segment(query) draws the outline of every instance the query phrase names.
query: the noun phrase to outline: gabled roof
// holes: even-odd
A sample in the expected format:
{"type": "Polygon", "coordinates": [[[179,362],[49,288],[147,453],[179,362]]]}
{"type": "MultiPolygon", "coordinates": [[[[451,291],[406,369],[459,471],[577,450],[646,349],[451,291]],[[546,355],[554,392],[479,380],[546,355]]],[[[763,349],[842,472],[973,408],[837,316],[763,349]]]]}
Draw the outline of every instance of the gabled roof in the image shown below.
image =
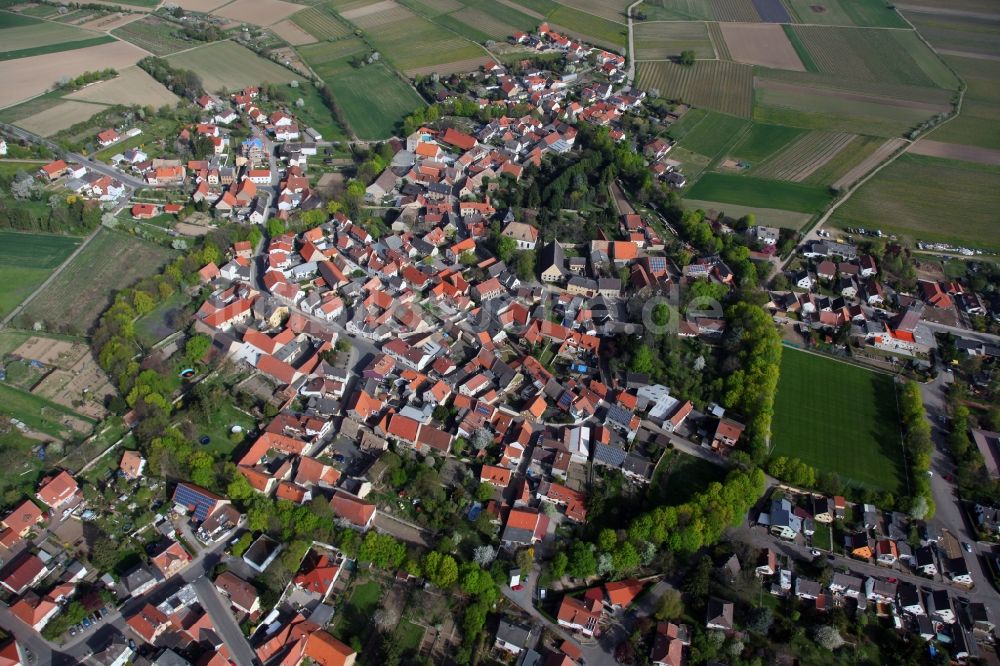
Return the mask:
{"type": "Polygon", "coordinates": [[[358,527],[365,527],[376,512],[376,506],[363,501],[354,495],[338,490],[334,494],[330,502],[331,507],[336,516],[358,527]]]}
{"type": "Polygon", "coordinates": [[[354,661],[355,651],[345,644],[335,638],[327,632],[322,630],[317,630],[310,634],[307,638],[303,655],[319,666],[346,666],[354,661]]]}

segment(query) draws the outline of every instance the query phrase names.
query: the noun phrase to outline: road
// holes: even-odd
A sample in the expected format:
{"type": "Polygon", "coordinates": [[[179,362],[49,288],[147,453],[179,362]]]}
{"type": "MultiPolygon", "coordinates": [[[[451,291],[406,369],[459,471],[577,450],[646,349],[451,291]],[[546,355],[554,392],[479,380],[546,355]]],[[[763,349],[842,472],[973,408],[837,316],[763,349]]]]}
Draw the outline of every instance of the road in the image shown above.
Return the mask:
{"type": "Polygon", "coordinates": [[[1000,344],[1000,336],[988,333],[975,331],[970,329],[951,326],[924,320],[920,322],[924,324],[931,330],[936,333],[950,333],[954,335],[991,344],[1000,344]]]}
{"type": "Polygon", "coordinates": [[[38,294],[54,281],[73,260],[96,236],[102,227],[98,225],[85,239],[53,272],[50,276],[29,295],[0,322],[0,328],[7,326],[38,294]]]}
{"type": "Polygon", "coordinates": [[[211,618],[216,630],[228,649],[232,660],[236,662],[237,666],[255,666],[260,663],[230,611],[228,602],[224,602],[214,584],[204,575],[191,582],[202,606],[211,618]]]}
{"type": "Polygon", "coordinates": [[[626,82],[629,86],[633,83],[635,75],[635,65],[636,53],[634,43],[633,10],[635,7],[641,4],[642,0],[638,0],[626,8],[627,20],[628,46],[627,58],[628,60],[628,67],[626,73],[626,82]]]}
{"type": "MultiPolygon", "coordinates": [[[[93,171],[113,178],[134,189],[150,187],[146,182],[133,176],[126,174],[118,169],[75,153],[65,153],[65,160],[79,163],[93,171]]],[[[0,123],[0,127],[16,137],[45,146],[57,154],[64,154],[63,149],[55,143],[37,135],[12,125],[0,123]]]]}

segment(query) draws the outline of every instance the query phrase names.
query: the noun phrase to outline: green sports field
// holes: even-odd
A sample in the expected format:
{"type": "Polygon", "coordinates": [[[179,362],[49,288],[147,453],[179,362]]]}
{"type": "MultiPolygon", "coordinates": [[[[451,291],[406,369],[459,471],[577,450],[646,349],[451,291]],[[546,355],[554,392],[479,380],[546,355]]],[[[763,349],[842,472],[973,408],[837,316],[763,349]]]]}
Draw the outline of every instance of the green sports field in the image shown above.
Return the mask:
{"type": "Polygon", "coordinates": [[[42,283],[73,251],[82,240],[76,237],[10,232],[0,232],[0,281],[4,286],[0,293],[0,315],[6,315],[42,283]]]}
{"type": "Polygon", "coordinates": [[[782,355],[781,371],[772,426],[772,456],[795,457],[823,472],[835,472],[845,484],[861,485],[902,495],[906,494],[907,485],[894,383],[891,376],[871,371],[846,363],[786,347],[782,355]]]}

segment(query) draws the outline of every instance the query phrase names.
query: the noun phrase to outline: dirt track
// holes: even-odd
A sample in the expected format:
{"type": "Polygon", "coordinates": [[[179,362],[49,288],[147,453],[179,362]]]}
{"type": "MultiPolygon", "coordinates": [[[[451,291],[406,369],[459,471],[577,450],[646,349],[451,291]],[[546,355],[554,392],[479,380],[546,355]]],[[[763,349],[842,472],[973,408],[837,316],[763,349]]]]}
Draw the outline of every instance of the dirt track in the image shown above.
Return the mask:
{"type": "Polygon", "coordinates": [[[878,164],[886,159],[905,142],[903,139],[896,138],[888,140],[871,155],[842,176],[839,180],[833,183],[833,187],[839,188],[848,187],[861,178],[878,164]]]}

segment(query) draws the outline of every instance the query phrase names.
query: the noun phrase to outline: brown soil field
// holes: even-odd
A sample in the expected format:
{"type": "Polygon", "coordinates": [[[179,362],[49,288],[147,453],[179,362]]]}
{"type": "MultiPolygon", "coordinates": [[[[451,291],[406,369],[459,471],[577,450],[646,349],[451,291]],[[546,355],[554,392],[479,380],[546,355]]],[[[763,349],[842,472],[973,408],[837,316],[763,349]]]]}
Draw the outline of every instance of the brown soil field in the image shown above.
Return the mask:
{"type": "Polygon", "coordinates": [[[119,76],[113,79],[88,86],[67,96],[68,99],[93,102],[111,105],[118,104],[130,105],[128,104],[152,105],[155,109],[165,104],[172,106],[180,99],[139,67],[130,67],[120,71],[119,76]]]}
{"type": "Polygon", "coordinates": [[[16,122],[19,127],[42,136],[50,136],[79,122],[86,120],[108,107],[98,104],[91,104],[75,101],[64,101],[55,106],[34,114],[16,122]]]}
{"type": "Polygon", "coordinates": [[[937,141],[926,139],[921,139],[908,148],[909,153],[928,156],[946,158],[991,165],[1000,165],[1000,150],[937,141]]]}
{"type": "Polygon", "coordinates": [[[894,138],[887,141],[868,157],[845,174],[833,184],[833,187],[838,188],[848,187],[852,185],[878,164],[886,159],[905,142],[900,138],[894,138]]]}
{"type": "Polygon", "coordinates": [[[781,25],[765,23],[719,23],[720,28],[733,60],[737,62],[774,68],[801,71],[806,71],[781,25]]]}
{"type": "Polygon", "coordinates": [[[108,414],[103,405],[105,400],[115,395],[115,391],[109,382],[107,377],[90,354],[86,353],[70,370],[57,369],[50,373],[34,388],[32,392],[74,410],[80,414],[100,421],[108,414]]]}
{"type": "Polygon", "coordinates": [[[202,236],[207,234],[212,231],[211,227],[192,224],[182,222],[178,222],[174,228],[179,233],[188,236],[202,236]]]}
{"type": "Polygon", "coordinates": [[[87,71],[93,71],[112,66],[120,70],[133,65],[148,54],[141,49],[125,42],[114,42],[67,52],[48,54],[0,62],[0,80],[5,84],[0,90],[0,107],[5,107],[46,92],[63,76],[74,77],[87,71]]]}
{"type": "Polygon", "coordinates": [[[269,26],[282,20],[303,9],[302,5],[297,5],[281,0],[234,0],[236,1],[217,9],[214,14],[239,21],[261,26],[269,26]]]}
{"type": "Polygon", "coordinates": [[[376,14],[395,9],[401,6],[393,0],[382,0],[373,4],[356,8],[341,12],[342,17],[351,21],[373,14],[376,14]]]}
{"type": "Polygon", "coordinates": [[[65,369],[73,366],[88,350],[86,345],[69,341],[37,336],[33,336],[25,341],[14,350],[13,354],[28,360],[38,361],[46,365],[50,365],[65,369]]]}
{"type": "Polygon", "coordinates": [[[176,4],[184,9],[197,12],[208,13],[230,1],[231,0],[172,0],[172,4],[176,4]]]}
{"type": "Polygon", "coordinates": [[[81,28],[105,32],[122,26],[142,18],[142,15],[132,14],[120,14],[116,13],[89,21],[80,25],[81,28]]]}
{"type": "Polygon", "coordinates": [[[445,63],[414,69],[407,69],[404,73],[409,77],[428,75],[436,72],[440,74],[465,73],[476,71],[481,67],[494,61],[488,56],[484,55],[483,57],[445,63]]]}
{"type": "Polygon", "coordinates": [[[1000,61],[1000,55],[981,53],[976,53],[950,49],[944,49],[936,48],[934,49],[938,54],[968,58],[993,61],[1000,61]]]}
{"type": "Polygon", "coordinates": [[[879,104],[885,106],[914,109],[936,113],[948,112],[952,107],[948,104],[902,99],[878,95],[837,90],[764,79],[755,77],[755,88],[793,93],[804,92],[815,95],[828,96],[851,101],[879,104]]]}
{"type": "Polygon", "coordinates": [[[293,46],[297,46],[317,42],[316,38],[311,35],[290,20],[284,20],[270,27],[273,32],[293,46]]]}

